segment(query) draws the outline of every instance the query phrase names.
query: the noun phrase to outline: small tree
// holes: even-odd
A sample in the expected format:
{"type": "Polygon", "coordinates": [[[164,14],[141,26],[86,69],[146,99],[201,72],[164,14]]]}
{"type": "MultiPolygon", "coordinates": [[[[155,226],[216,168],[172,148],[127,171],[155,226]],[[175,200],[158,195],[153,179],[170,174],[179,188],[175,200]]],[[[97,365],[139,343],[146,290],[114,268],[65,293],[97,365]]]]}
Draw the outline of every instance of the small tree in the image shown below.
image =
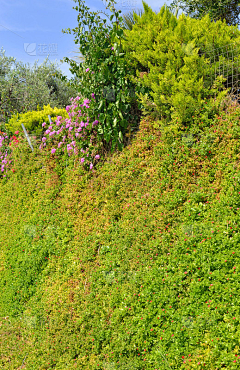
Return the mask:
{"type": "Polygon", "coordinates": [[[43,108],[44,105],[50,104],[51,107],[65,108],[70,102],[70,98],[77,95],[77,91],[74,86],[70,86],[70,82],[65,78],[65,80],[61,80],[58,76],[62,74],[57,65],[47,59],[40,65],[36,61],[32,67],[28,64],[24,64],[21,62],[17,62],[15,58],[6,56],[5,52],[2,48],[0,51],[0,121],[2,122],[11,117],[13,113],[20,113],[38,109],[38,107],[43,108]]]}
{"type": "Polygon", "coordinates": [[[239,25],[239,15],[240,13],[239,0],[220,0],[222,1],[216,0],[183,0],[185,1],[174,0],[171,4],[169,8],[171,9],[177,6],[184,11],[185,14],[191,17],[196,19],[201,18],[207,14],[209,14],[211,20],[214,21],[221,20],[221,21],[225,20],[228,25],[239,25]]]}

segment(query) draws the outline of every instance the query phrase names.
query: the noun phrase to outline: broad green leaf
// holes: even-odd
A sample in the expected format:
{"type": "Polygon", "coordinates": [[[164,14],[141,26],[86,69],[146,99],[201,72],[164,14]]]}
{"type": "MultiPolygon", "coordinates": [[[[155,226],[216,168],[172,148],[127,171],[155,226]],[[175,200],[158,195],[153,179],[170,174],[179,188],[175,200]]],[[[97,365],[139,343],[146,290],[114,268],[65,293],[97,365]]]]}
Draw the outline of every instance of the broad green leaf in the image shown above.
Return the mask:
{"type": "Polygon", "coordinates": [[[115,116],[113,123],[113,127],[116,127],[117,123],[117,118],[115,116]]]}

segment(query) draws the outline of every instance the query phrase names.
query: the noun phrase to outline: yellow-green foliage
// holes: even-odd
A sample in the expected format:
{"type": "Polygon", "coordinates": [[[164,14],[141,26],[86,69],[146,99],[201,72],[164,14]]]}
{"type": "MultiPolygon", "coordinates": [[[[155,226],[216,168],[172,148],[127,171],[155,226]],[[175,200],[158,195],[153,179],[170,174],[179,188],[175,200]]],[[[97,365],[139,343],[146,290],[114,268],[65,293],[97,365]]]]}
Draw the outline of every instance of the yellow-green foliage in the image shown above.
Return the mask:
{"type": "Polygon", "coordinates": [[[27,131],[34,134],[39,135],[43,131],[42,124],[44,122],[48,123],[49,121],[48,115],[50,115],[53,122],[57,116],[68,117],[66,109],[60,109],[56,107],[52,108],[50,105],[46,105],[43,110],[34,111],[30,111],[26,113],[17,114],[12,116],[12,117],[6,125],[6,128],[10,130],[13,134],[16,130],[23,131],[21,124],[23,123],[27,131]]]}
{"type": "MultiPolygon", "coordinates": [[[[140,81],[145,87],[151,88],[150,94],[144,96],[140,93],[141,101],[149,115],[154,109],[154,114],[162,119],[166,119],[169,123],[174,120],[189,126],[193,123],[193,116],[204,104],[204,99],[209,99],[219,91],[210,91],[212,82],[215,77],[215,71],[219,69],[219,74],[223,73],[224,69],[229,62],[225,46],[236,48],[235,59],[239,53],[240,33],[236,26],[229,26],[220,21],[211,22],[208,14],[200,20],[187,17],[183,14],[177,19],[166,6],[162,7],[160,12],[156,14],[147,6],[142,16],[135,16],[137,20],[131,31],[126,30],[127,39],[123,41],[123,48],[126,53],[129,64],[134,65],[138,72],[138,78],[132,78],[136,81],[140,81]],[[209,50],[211,54],[199,55],[205,49],[209,50]],[[148,72],[141,78],[139,72],[148,72]],[[218,56],[225,52],[225,58],[218,56]]],[[[210,114],[203,120],[212,119],[214,114],[210,114]]],[[[230,73],[234,74],[238,73],[236,69],[230,73]]]]}
{"type": "Polygon", "coordinates": [[[240,176],[239,167],[240,107],[229,107],[229,115],[223,111],[213,118],[211,127],[201,128],[201,122],[196,122],[195,130],[187,132],[178,128],[174,131],[148,118],[141,121],[140,130],[130,146],[115,154],[94,173],[83,173],[73,162],[64,168],[65,177],[60,178],[55,169],[54,158],[48,159],[38,152],[14,150],[14,171],[8,180],[1,180],[0,201],[0,368],[8,370],[22,367],[27,370],[54,369],[62,370],[81,369],[162,370],[168,368],[177,370],[198,369],[239,368],[240,308],[239,294],[240,282],[239,268],[240,176]]]}

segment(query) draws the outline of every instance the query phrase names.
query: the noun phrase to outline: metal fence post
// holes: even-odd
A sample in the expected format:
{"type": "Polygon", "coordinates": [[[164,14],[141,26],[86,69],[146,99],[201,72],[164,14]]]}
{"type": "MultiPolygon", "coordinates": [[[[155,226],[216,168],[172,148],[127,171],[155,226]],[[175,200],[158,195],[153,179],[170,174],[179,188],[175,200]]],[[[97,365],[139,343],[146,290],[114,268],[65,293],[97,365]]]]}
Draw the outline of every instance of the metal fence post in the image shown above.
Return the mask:
{"type": "Polygon", "coordinates": [[[30,146],[32,150],[33,151],[34,151],[33,147],[31,143],[30,139],[24,126],[23,123],[21,124],[25,135],[30,146]]]}

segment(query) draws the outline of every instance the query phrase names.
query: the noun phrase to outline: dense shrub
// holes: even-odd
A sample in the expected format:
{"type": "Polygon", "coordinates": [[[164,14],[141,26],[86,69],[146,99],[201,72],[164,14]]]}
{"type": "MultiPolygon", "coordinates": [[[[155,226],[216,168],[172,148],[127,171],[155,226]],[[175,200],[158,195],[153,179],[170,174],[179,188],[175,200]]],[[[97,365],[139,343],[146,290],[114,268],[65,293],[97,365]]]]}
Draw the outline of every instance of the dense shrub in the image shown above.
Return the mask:
{"type": "Polygon", "coordinates": [[[135,75],[135,71],[129,63],[122,50],[121,42],[125,38],[123,30],[119,25],[122,20],[120,16],[121,11],[117,11],[114,7],[114,1],[109,1],[107,7],[111,12],[110,20],[111,24],[106,26],[106,19],[102,20],[100,16],[95,12],[89,12],[89,8],[85,6],[83,0],[78,0],[79,5],[74,8],[78,11],[78,28],[64,30],[67,33],[73,33],[75,37],[75,43],[80,45],[79,49],[84,58],[84,62],[79,65],[76,61],[65,58],[63,59],[70,64],[70,70],[81,82],[80,89],[82,96],[86,99],[91,99],[91,95],[95,94],[95,102],[92,106],[90,116],[92,120],[98,119],[97,112],[99,115],[98,136],[106,149],[113,152],[116,148],[121,151],[125,145],[127,132],[129,135],[138,128],[140,119],[142,106],[137,100],[135,94],[136,91],[144,93],[148,91],[148,88],[142,87],[140,83],[134,83],[130,81],[130,76],[135,75]],[[85,29],[86,25],[90,28],[87,32],[85,29]]]}
{"type": "MultiPolygon", "coordinates": [[[[236,45],[236,56],[239,52],[239,37],[240,33],[236,26],[229,26],[220,21],[211,22],[208,15],[200,20],[193,19],[182,14],[177,19],[165,5],[157,15],[148,7],[141,16],[134,15],[136,22],[131,31],[125,30],[126,38],[122,43],[127,58],[138,71],[138,77],[132,80],[140,82],[151,90],[148,95],[140,94],[141,101],[145,108],[147,114],[152,113],[163,121],[181,124],[188,126],[193,123],[196,112],[203,108],[206,99],[214,100],[218,96],[219,105],[225,91],[218,93],[219,85],[217,90],[212,87],[211,79],[219,65],[219,55],[223,46],[236,45]],[[213,48],[212,52],[215,53],[215,62],[210,65],[208,59],[199,53],[207,48],[213,48]],[[139,71],[146,72],[142,79],[139,71]]],[[[215,112],[210,112],[210,121],[215,112]]]]}
{"type": "Polygon", "coordinates": [[[8,130],[13,133],[17,130],[23,132],[21,124],[23,123],[26,129],[29,133],[33,133],[37,135],[42,134],[43,130],[42,124],[49,121],[48,115],[50,115],[53,122],[54,122],[58,116],[64,117],[68,117],[66,109],[61,109],[56,107],[52,108],[49,103],[49,105],[45,106],[41,110],[39,106],[37,111],[31,111],[24,113],[13,115],[6,125],[5,125],[8,130]]]}

